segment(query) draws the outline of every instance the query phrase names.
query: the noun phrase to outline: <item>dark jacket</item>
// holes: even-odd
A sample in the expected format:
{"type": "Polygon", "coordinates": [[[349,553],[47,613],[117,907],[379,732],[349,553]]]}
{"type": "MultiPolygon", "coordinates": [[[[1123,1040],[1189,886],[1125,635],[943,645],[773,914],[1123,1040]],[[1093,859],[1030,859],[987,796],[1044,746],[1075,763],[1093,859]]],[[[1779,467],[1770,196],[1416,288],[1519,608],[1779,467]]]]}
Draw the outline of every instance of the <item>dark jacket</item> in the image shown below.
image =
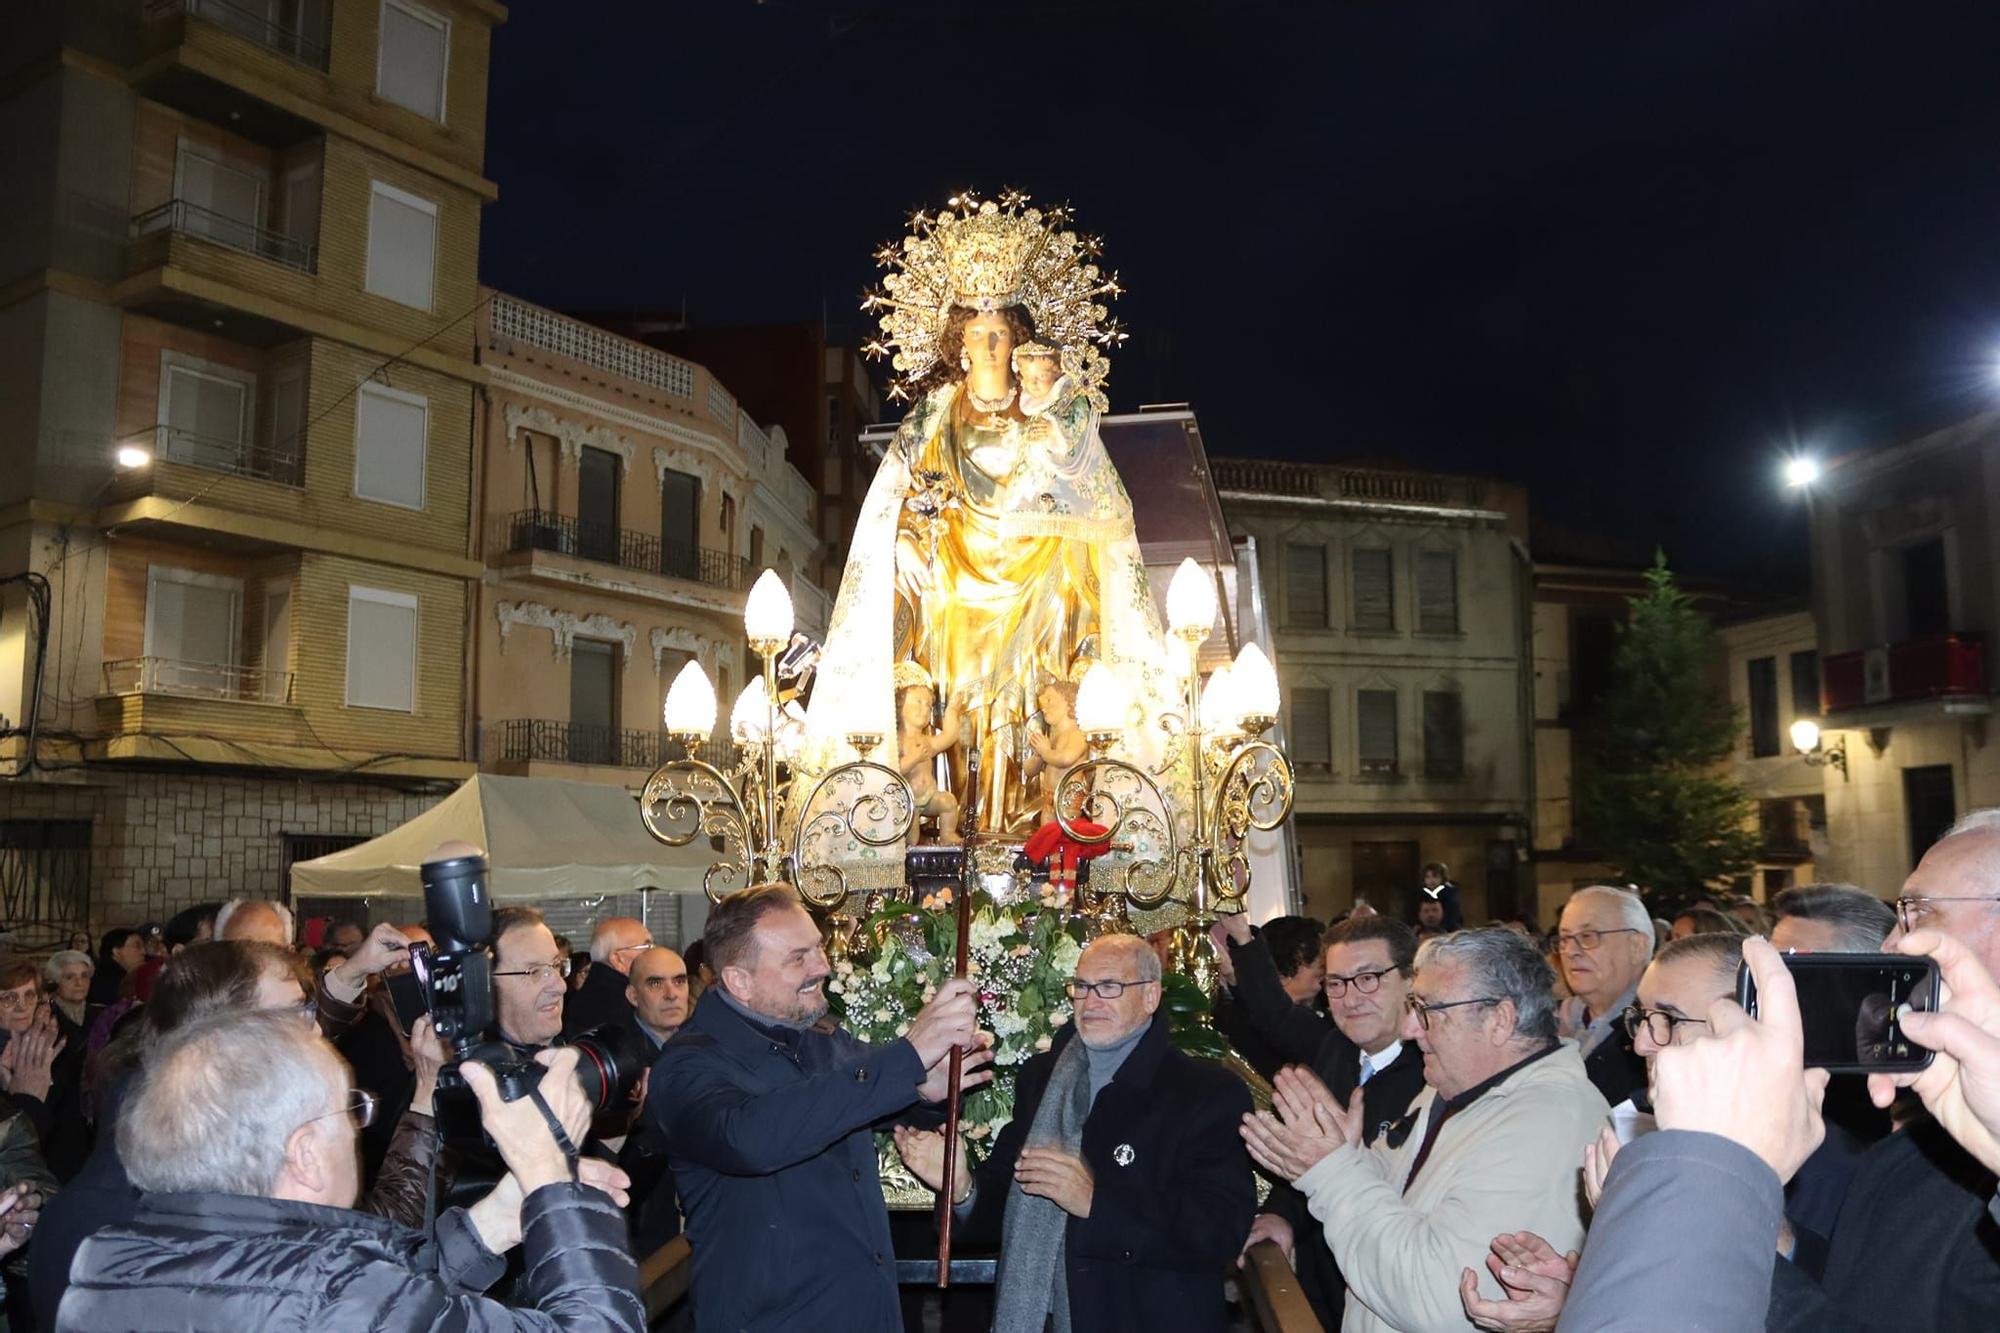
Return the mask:
{"type": "Polygon", "coordinates": [[[1647,1089],[1647,1071],[1644,1057],[1635,1050],[1632,1039],[1621,1019],[1614,1018],[1610,1032],[1584,1060],[1586,1075],[1611,1106],[1616,1106],[1647,1089]]]}
{"type": "Polygon", "coordinates": [[[563,1039],[567,1041],[602,1025],[616,1023],[630,1027],[633,1023],[633,1009],[626,997],[629,979],[606,963],[592,964],[577,990],[566,996],[564,1006],[563,1039]]]}
{"type": "MultiPolygon", "coordinates": [[[[1084,1127],[1080,1153],[1095,1182],[1089,1217],[1069,1219],[1065,1235],[1071,1325],[1080,1331],[1225,1329],[1230,1321],[1222,1284],[1248,1230],[1257,1203],[1251,1169],[1240,1135],[1241,1119],[1253,1106],[1245,1083],[1220,1066],[1194,1059],[1172,1047],[1164,1013],[1158,1015],[1092,1106],[1084,1127]]],[[[1074,1035],[1074,1024],[1062,1028],[1052,1049],[1023,1065],[1017,1084],[1013,1117],[997,1138],[993,1152],[975,1173],[974,1196],[954,1235],[969,1248],[998,1246],[1012,1174],[1058,1057],[1074,1035]]]]}
{"type": "Polygon", "coordinates": [[[893,1254],[872,1126],[912,1106],[926,1071],[907,1039],[874,1047],[827,1023],[801,1032],[757,1023],[732,1008],[721,991],[704,994],[686,1025],[664,1046],[651,1074],[645,1114],[662,1132],[693,1251],[691,1295],[695,1320],[702,1329],[783,1329],[825,1327],[883,1330],[901,1327],[893,1254]]]}
{"type": "Polygon", "coordinates": [[[1769,1330],[1922,1330],[1947,1333],[2000,1329],[2000,1226],[1987,1208],[1995,1189],[1995,1176],[1959,1147],[1933,1118],[1925,1114],[1867,1151],[1846,1195],[1819,1273],[1781,1259],[1771,1281],[1769,1330]]]}
{"type": "Polygon", "coordinates": [[[85,1333],[159,1327],[258,1330],[587,1330],[597,1333],[641,1333],[646,1324],[636,1265],[624,1247],[622,1216],[606,1195],[586,1185],[545,1185],[528,1197],[521,1211],[526,1268],[513,1308],[480,1295],[504,1269],[457,1210],[440,1216],[436,1242],[387,1220],[338,1208],[228,1194],[149,1195],[130,1224],[101,1231],[83,1244],[55,1327],[85,1333]]]}

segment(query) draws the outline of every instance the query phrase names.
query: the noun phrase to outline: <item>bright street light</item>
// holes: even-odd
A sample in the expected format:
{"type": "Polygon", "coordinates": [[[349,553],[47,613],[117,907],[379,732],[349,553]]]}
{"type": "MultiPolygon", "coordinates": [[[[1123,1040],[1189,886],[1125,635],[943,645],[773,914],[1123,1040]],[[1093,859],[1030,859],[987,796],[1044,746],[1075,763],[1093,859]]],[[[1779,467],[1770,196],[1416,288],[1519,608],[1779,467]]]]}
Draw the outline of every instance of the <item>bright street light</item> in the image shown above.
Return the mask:
{"type": "Polygon", "coordinates": [[[1783,468],[1783,477],[1787,486],[1796,489],[1812,486],[1820,477],[1822,470],[1818,461],[1810,456],[1797,454],[1786,461],[1783,468]]]}
{"type": "Polygon", "coordinates": [[[115,461],[118,467],[125,470],[133,470],[147,466],[153,460],[150,452],[143,448],[135,445],[123,445],[116,450],[115,461]]]}

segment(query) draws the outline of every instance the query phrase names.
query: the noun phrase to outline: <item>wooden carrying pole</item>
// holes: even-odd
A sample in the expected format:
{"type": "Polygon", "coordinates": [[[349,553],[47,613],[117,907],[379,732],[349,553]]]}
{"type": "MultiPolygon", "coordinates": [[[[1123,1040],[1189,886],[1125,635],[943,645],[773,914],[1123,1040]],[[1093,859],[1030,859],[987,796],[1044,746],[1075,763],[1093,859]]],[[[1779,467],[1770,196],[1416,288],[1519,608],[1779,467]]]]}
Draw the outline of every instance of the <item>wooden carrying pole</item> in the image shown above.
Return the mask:
{"type": "MultiPolygon", "coordinates": [[[[959,1086],[963,1063],[963,1048],[954,1045],[949,1055],[945,1126],[943,1133],[942,1185],[937,1276],[937,1288],[949,1287],[955,1188],[955,1170],[960,1128],[960,1103],[959,1086]]],[[[970,846],[978,815],[979,757],[975,750],[968,758],[969,793],[961,824],[964,867],[955,897],[956,929],[953,976],[959,980],[968,976],[972,872],[970,846]]]]}

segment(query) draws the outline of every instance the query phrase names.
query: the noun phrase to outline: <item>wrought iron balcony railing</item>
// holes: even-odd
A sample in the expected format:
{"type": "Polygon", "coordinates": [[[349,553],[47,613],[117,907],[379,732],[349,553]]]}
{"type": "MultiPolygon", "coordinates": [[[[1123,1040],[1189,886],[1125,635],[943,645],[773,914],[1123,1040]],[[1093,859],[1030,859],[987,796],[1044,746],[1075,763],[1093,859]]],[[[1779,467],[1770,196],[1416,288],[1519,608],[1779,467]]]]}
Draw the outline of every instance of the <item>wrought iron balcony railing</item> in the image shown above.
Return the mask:
{"type": "Polygon", "coordinates": [[[112,695],[153,694],[179,697],[269,703],[292,703],[293,673],[219,663],[149,656],[106,661],[103,666],[104,692],[112,695]]]}
{"type": "MultiPolygon", "coordinates": [[[[678,748],[669,750],[669,739],[665,732],[614,728],[609,726],[544,719],[511,719],[501,722],[499,759],[516,762],[551,762],[644,769],[655,768],[668,757],[678,757],[678,748]]],[[[721,742],[708,742],[697,748],[696,757],[726,768],[734,761],[733,747],[721,742]]]]}
{"type": "Polygon", "coordinates": [[[749,562],[744,558],[679,542],[663,542],[657,537],[597,521],[580,519],[544,510],[527,510],[514,513],[507,521],[506,548],[510,551],[549,551],[734,590],[745,588],[749,575],[749,562]]]}
{"type": "Polygon", "coordinates": [[[228,31],[301,64],[324,73],[329,69],[328,48],[322,36],[309,34],[274,21],[271,7],[252,8],[229,0],[178,0],[177,9],[184,14],[228,31]]]}
{"type": "Polygon", "coordinates": [[[134,239],[164,232],[206,240],[307,273],[315,271],[315,247],[304,240],[180,199],[173,199],[132,219],[134,239]]]}
{"type": "Polygon", "coordinates": [[[292,448],[278,449],[264,442],[219,438],[167,425],[154,427],[154,457],[168,461],[241,476],[271,480],[294,486],[301,484],[302,472],[299,456],[292,448]]]}

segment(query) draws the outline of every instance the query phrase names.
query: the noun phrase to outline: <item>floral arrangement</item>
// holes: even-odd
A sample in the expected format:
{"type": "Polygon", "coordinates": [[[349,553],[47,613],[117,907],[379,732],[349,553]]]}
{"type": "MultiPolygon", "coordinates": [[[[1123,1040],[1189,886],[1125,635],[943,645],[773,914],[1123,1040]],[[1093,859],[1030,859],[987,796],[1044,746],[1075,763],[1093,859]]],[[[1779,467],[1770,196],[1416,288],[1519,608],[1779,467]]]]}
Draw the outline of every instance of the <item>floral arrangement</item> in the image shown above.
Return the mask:
{"type": "MultiPolygon", "coordinates": [[[[1050,1049],[1057,1031],[1072,1016],[1067,986],[1090,934],[1091,919],[1064,909],[1064,899],[1045,891],[1039,900],[1025,896],[1000,900],[974,892],[969,927],[967,975],[979,985],[979,1025],[995,1037],[995,1079],[965,1096],[960,1115],[968,1152],[975,1163],[987,1155],[995,1135],[1012,1119],[1015,1077],[1031,1056],[1050,1049]]],[[[868,918],[859,935],[877,943],[872,955],[851,954],[836,961],[828,987],[830,1004],[847,1030],[869,1042],[889,1042],[905,1034],[915,1015],[951,974],[957,927],[950,888],[927,896],[918,906],[895,905],[868,918]]],[[[1221,1059],[1227,1048],[1202,1022],[1208,1000],[1188,977],[1169,972],[1163,987],[1162,1006],[1168,1013],[1176,1046],[1202,1058],[1221,1059]]],[[[884,1151],[885,1174],[896,1160],[892,1147],[884,1151]]]]}

